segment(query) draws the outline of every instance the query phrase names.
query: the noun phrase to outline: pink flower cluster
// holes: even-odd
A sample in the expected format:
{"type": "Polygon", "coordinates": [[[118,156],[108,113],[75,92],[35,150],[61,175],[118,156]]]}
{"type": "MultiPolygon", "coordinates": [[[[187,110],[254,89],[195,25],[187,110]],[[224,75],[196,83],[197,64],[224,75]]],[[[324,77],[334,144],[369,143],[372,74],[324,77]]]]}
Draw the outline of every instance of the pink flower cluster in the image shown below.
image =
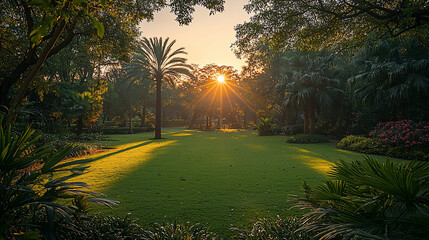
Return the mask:
{"type": "Polygon", "coordinates": [[[361,114],[357,112],[353,112],[351,113],[352,115],[352,120],[351,118],[352,126],[352,127],[356,127],[358,124],[359,119],[360,115],[361,114]]]}
{"type": "Polygon", "coordinates": [[[378,124],[375,129],[370,132],[369,136],[374,139],[383,144],[384,147],[390,146],[415,147],[429,146],[429,122],[421,122],[417,123],[410,120],[403,120],[401,121],[394,121],[382,123],[378,124]]]}

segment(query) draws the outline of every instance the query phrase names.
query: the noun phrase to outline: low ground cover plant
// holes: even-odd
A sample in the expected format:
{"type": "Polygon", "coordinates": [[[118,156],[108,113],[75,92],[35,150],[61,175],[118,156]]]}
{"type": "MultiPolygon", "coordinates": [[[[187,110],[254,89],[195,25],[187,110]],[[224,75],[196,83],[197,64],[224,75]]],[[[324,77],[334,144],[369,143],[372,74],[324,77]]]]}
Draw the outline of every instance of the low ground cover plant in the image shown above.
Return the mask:
{"type": "Polygon", "coordinates": [[[299,135],[290,136],[286,138],[286,143],[324,143],[329,141],[329,139],[328,137],[323,135],[309,134],[297,134],[299,135]]]}
{"type": "Polygon", "coordinates": [[[278,216],[274,219],[261,219],[253,224],[253,226],[249,229],[232,229],[236,234],[232,237],[235,239],[256,240],[267,239],[293,239],[308,240],[313,239],[311,234],[302,231],[298,231],[302,226],[302,224],[298,218],[292,217],[287,218],[283,219],[278,216]]]}
{"type": "Polygon", "coordinates": [[[100,134],[82,134],[78,136],[74,134],[59,134],[37,133],[41,136],[35,144],[36,146],[49,145],[53,147],[54,150],[59,149],[66,145],[72,145],[71,151],[68,153],[67,157],[74,157],[88,154],[92,154],[101,151],[103,145],[99,142],[106,139],[106,137],[100,134]]]}
{"type": "MultiPolygon", "coordinates": [[[[101,130],[103,134],[129,134],[129,127],[106,127],[101,130]]],[[[146,126],[144,127],[133,127],[132,130],[133,133],[150,132],[154,130],[152,126],[146,126]]]]}

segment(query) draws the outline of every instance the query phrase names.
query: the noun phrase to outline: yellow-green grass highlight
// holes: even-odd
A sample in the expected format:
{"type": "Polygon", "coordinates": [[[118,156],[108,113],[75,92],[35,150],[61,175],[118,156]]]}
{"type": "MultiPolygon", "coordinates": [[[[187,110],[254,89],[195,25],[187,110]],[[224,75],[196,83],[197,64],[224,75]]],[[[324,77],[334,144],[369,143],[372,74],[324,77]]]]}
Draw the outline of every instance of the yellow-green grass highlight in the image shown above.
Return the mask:
{"type": "MultiPolygon", "coordinates": [[[[113,148],[99,154],[86,157],[96,159],[91,165],[90,172],[80,177],[96,191],[102,191],[109,198],[122,202],[115,209],[97,208],[106,213],[121,216],[131,213],[132,217],[139,219],[139,223],[147,227],[153,222],[159,223],[176,221],[207,224],[211,230],[225,237],[231,236],[230,227],[249,227],[251,223],[261,218],[299,214],[297,208],[290,209],[294,204],[289,195],[300,194],[300,187],[302,180],[314,186],[326,179],[326,175],[333,163],[341,159],[347,161],[362,159],[362,154],[336,149],[335,143],[313,144],[286,144],[284,136],[257,136],[256,131],[224,131],[202,132],[176,128],[163,130],[163,136],[167,139],[157,140],[149,140],[154,133],[147,133],[128,135],[111,135],[105,144],[113,148]]],[[[385,161],[385,157],[373,156],[377,159],[385,161]]]]}

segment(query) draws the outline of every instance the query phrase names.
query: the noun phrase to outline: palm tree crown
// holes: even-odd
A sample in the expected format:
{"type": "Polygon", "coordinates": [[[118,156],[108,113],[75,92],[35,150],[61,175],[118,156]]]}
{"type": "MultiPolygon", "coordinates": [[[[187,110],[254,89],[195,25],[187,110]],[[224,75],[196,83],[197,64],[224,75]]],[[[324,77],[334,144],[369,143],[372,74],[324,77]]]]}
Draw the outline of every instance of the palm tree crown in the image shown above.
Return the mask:
{"type": "Polygon", "coordinates": [[[277,87],[285,91],[284,103],[290,110],[303,110],[304,114],[304,133],[314,134],[316,120],[315,111],[321,112],[330,108],[333,104],[335,99],[342,95],[342,90],[337,87],[339,83],[335,76],[332,58],[329,52],[306,52],[300,53],[292,52],[288,52],[284,58],[283,77],[277,87]]]}
{"type": "Polygon", "coordinates": [[[184,50],[184,48],[172,49],[176,41],[174,40],[170,42],[168,37],[167,39],[156,38],[144,38],[141,43],[141,52],[145,57],[147,62],[147,66],[150,74],[154,79],[156,83],[156,110],[155,133],[155,139],[161,139],[161,89],[162,81],[166,81],[168,83],[173,85],[184,75],[192,77],[191,71],[192,67],[186,63],[186,59],[178,55],[187,54],[184,50]]]}

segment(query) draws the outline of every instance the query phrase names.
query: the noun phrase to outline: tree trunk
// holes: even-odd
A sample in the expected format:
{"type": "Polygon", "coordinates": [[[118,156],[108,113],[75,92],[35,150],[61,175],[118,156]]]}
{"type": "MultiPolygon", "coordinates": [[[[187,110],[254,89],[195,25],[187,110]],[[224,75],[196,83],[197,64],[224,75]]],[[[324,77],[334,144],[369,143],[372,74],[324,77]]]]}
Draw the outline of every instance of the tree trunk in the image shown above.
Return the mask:
{"type": "Polygon", "coordinates": [[[62,20],[61,21],[54,33],[52,37],[43,50],[38,59],[36,64],[32,67],[30,71],[20,86],[19,90],[15,98],[12,103],[11,108],[11,110],[19,106],[22,102],[28,89],[31,82],[41,68],[43,64],[46,60],[50,52],[59,38],[61,34],[65,28],[66,24],[66,21],[62,20]]]}
{"type": "Polygon", "coordinates": [[[405,113],[406,113],[405,109],[404,104],[399,102],[399,103],[396,104],[396,120],[399,121],[405,119],[406,119],[405,113]]]}
{"type": "Polygon", "coordinates": [[[304,134],[309,134],[309,119],[308,108],[307,106],[304,110],[304,134]]]}
{"type": "Polygon", "coordinates": [[[188,127],[188,129],[193,129],[194,127],[197,116],[197,113],[196,106],[193,112],[193,113],[190,123],[188,127]]]}
{"type": "Polygon", "coordinates": [[[131,134],[133,133],[132,118],[133,117],[132,114],[132,110],[130,106],[129,113],[129,133],[131,134]]]}
{"type": "Polygon", "coordinates": [[[146,106],[144,105],[140,114],[139,115],[139,116],[141,120],[140,126],[143,127],[145,126],[146,110],[146,106]]]}
{"type": "Polygon", "coordinates": [[[107,113],[108,112],[104,112],[102,123],[103,128],[105,125],[106,120],[108,116],[107,113]]]}
{"type": "Polygon", "coordinates": [[[77,136],[80,136],[82,134],[83,128],[83,118],[80,116],[77,120],[76,125],[77,133],[76,131],[77,136]]]}
{"type": "Polygon", "coordinates": [[[155,139],[161,139],[161,120],[162,122],[161,115],[161,84],[162,78],[158,76],[156,78],[156,104],[155,123],[155,139]]]}

